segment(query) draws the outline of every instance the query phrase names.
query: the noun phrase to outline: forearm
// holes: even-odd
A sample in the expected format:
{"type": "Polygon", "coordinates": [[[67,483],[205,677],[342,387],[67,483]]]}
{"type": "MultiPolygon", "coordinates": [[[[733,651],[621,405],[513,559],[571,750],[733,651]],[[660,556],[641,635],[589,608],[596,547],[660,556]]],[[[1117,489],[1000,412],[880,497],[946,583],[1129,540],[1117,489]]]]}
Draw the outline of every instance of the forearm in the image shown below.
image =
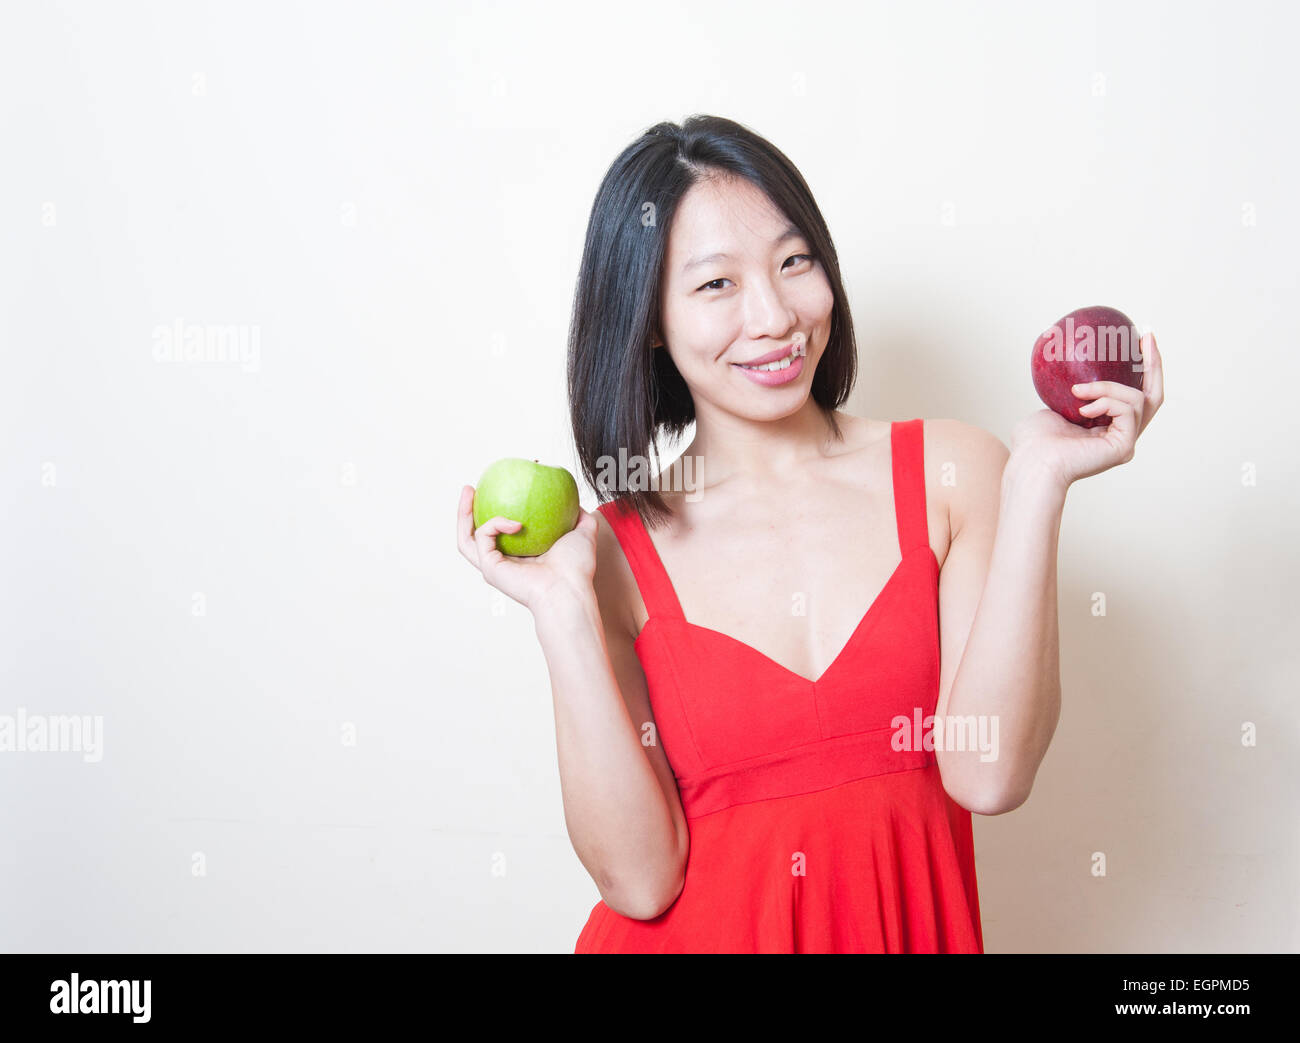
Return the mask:
{"type": "Polygon", "coordinates": [[[1066,488],[1035,469],[1021,465],[1013,455],[1004,468],[997,528],[985,584],[947,701],[946,716],[988,720],[997,730],[997,758],[985,761],[980,750],[941,750],[936,754],[948,792],[965,794],[986,813],[998,813],[1018,807],[1027,797],[1059,719],[1060,693],[1057,593],[1057,552],[1066,488]]]}
{"type": "Polygon", "coordinates": [[[664,892],[672,887],[681,869],[677,858],[678,840],[668,802],[641,742],[639,725],[631,719],[612,669],[597,601],[594,596],[563,599],[535,613],[535,629],[547,661],[553,696],[561,787],[567,829],[576,854],[595,880],[605,902],[623,915],[643,918],[654,914],[664,892]]]}

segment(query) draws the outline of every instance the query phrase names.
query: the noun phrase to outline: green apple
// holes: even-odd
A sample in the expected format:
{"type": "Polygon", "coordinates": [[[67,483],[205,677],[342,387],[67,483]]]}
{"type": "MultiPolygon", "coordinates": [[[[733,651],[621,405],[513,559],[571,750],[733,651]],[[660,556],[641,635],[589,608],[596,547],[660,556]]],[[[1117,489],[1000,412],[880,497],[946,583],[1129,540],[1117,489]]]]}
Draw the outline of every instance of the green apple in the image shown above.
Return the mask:
{"type": "Polygon", "coordinates": [[[485,470],[474,492],[473,515],[476,528],[497,515],[523,523],[517,532],[496,534],[497,547],[503,554],[519,557],[542,555],[561,537],[574,529],[578,522],[580,507],[578,489],[573,475],[566,468],[543,465],[534,459],[504,458],[493,463],[485,470]]]}

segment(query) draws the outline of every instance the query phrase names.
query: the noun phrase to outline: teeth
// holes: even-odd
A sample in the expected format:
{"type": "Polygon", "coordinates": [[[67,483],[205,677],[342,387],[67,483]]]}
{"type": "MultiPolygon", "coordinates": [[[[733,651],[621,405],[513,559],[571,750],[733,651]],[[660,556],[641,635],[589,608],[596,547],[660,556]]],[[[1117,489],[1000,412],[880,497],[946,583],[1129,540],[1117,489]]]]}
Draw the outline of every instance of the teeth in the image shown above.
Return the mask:
{"type": "Polygon", "coordinates": [[[742,366],[742,368],[758,371],[772,371],[781,370],[789,367],[792,363],[793,357],[793,353],[780,361],[757,366],[742,366]]]}

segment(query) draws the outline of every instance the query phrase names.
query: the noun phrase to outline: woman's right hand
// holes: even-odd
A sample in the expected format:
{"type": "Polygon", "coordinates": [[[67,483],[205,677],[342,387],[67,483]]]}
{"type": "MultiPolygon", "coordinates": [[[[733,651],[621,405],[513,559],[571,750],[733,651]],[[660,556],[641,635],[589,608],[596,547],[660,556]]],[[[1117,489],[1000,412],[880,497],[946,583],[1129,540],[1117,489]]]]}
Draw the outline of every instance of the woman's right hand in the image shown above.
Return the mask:
{"type": "Polygon", "coordinates": [[[558,540],[543,554],[535,557],[514,557],[503,554],[496,546],[496,534],[517,532],[522,523],[495,516],[475,528],[473,517],[474,487],[466,485],[462,488],[457,515],[458,546],[462,555],[481,572],[486,581],[532,611],[552,597],[581,596],[592,592],[596,561],[597,522],[592,514],[579,507],[579,520],[577,526],[558,540]]]}

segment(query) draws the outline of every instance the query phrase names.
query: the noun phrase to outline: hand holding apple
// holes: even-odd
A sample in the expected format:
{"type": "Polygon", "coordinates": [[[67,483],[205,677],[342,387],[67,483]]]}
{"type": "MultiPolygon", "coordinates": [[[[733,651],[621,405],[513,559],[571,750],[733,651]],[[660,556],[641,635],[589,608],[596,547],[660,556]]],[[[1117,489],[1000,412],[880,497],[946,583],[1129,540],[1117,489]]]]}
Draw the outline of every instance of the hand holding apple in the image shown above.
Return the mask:
{"type": "Polygon", "coordinates": [[[1137,328],[1128,317],[1118,310],[1103,306],[1092,306],[1071,312],[1044,331],[1035,342],[1031,360],[1031,373],[1036,391],[1047,406],[1073,423],[1085,428],[1109,426],[1111,419],[1107,414],[1083,415],[1072,388],[1079,383],[1112,382],[1140,390],[1143,385],[1143,360],[1137,328]]]}
{"type": "Polygon", "coordinates": [[[497,516],[521,522],[521,530],[511,533],[501,533],[497,538],[497,547],[504,554],[519,557],[537,556],[546,552],[555,541],[574,528],[578,521],[579,495],[575,480],[570,472],[561,467],[554,467],[519,458],[505,458],[496,461],[485,470],[475,491],[474,522],[478,526],[497,516]]]}
{"type": "Polygon", "coordinates": [[[580,507],[576,482],[566,469],[509,457],[489,466],[476,487],[463,486],[457,516],[459,548],[463,556],[478,568],[490,584],[532,610],[549,597],[590,594],[595,570],[596,518],[580,507]]]}
{"type": "Polygon", "coordinates": [[[1136,441],[1164,400],[1162,360],[1152,333],[1117,354],[1106,330],[1127,329],[1136,341],[1136,329],[1123,313],[1110,308],[1096,307],[1075,311],[1058,322],[1059,341],[1050,328],[1036,341],[1031,365],[1036,390],[1050,408],[1037,411],[1018,425],[1013,433],[1008,467],[1027,467],[1063,488],[1076,481],[1133,459],[1136,441]],[[1065,352],[1066,343],[1083,350],[1065,352]],[[1134,357],[1140,370],[1134,371],[1134,357]]]}

